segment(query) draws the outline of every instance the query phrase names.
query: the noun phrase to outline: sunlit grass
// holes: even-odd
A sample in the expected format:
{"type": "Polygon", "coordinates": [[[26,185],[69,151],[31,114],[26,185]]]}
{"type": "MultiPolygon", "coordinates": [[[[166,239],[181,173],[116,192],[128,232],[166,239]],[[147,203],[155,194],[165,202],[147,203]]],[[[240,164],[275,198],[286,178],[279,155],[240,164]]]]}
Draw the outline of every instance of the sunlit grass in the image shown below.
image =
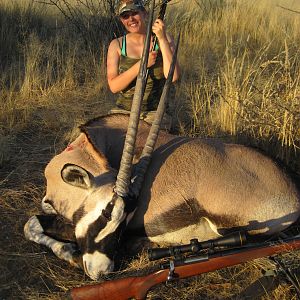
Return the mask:
{"type": "MultiPolygon", "coordinates": [[[[174,16],[169,18],[171,23],[170,27],[181,32],[182,38],[180,59],[182,63],[183,75],[181,87],[185,90],[185,105],[189,106],[192,123],[192,134],[215,135],[247,136],[254,145],[262,147],[266,150],[272,145],[270,152],[275,156],[287,161],[300,161],[295,156],[299,149],[300,129],[299,49],[300,38],[299,25],[299,15],[279,7],[284,6],[295,10],[300,9],[300,5],[293,1],[210,1],[211,6],[205,7],[195,4],[191,11],[184,2],[181,8],[174,8],[174,16]],[[205,13],[201,15],[202,9],[206,9],[205,13]]],[[[202,0],[197,3],[202,4],[202,0]]]]}

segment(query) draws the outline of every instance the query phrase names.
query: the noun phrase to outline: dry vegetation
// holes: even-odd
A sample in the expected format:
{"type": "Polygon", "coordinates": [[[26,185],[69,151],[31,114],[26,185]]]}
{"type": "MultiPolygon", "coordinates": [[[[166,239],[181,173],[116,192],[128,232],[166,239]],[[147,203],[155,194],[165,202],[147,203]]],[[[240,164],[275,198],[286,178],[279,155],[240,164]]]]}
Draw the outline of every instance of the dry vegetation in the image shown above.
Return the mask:
{"type": "MultiPolygon", "coordinates": [[[[93,0],[91,9],[78,9],[78,0],[68,1],[75,10],[67,12],[65,7],[60,7],[66,14],[67,20],[55,5],[45,5],[54,1],[18,1],[0,0],[0,207],[1,211],[0,252],[0,299],[63,299],[65,291],[74,286],[90,282],[82,271],[71,268],[56,258],[46,249],[26,241],[23,236],[23,225],[31,215],[39,212],[39,207],[44,191],[43,170],[48,160],[56,153],[62,150],[76,133],[76,126],[85,120],[105,113],[112,107],[114,98],[108,91],[105,78],[105,52],[114,32],[119,35],[118,25],[111,14],[113,7],[106,5],[114,1],[93,0]]],[[[300,139],[300,58],[299,54],[300,36],[300,14],[282,9],[281,5],[300,12],[300,2],[289,0],[262,0],[258,1],[236,0],[199,0],[194,2],[176,1],[168,9],[167,24],[174,35],[181,31],[182,35],[180,61],[182,68],[182,80],[177,85],[177,96],[173,104],[177,127],[181,134],[208,136],[216,136],[258,147],[282,162],[299,175],[300,159],[299,153],[300,139]]],[[[240,266],[222,270],[173,284],[169,287],[160,286],[149,293],[149,299],[222,299],[236,295],[261,275],[261,271],[270,263],[263,259],[240,266]]],[[[275,290],[263,294],[262,299],[296,299],[293,289],[282,281],[275,290]]],[[[123,269],[142,274],[144,268],[154,266],[142,255],[136,259],[123,261],[123,269]]],[[[125,276],[122,272],[117,272],[109,278],[125,276]]],[[[294,253],[291,261],[299,259],[294,253]]]]}

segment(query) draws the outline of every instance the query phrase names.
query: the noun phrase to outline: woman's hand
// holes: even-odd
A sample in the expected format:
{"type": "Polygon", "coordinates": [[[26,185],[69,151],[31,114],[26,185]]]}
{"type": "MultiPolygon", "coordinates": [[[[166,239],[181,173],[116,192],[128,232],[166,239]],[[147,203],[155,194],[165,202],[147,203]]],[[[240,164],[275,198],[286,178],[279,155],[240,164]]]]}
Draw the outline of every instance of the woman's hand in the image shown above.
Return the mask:
{"type": "Polygon", "coordinates": [[[158,40],[168,39],[167,38],[165,28],[164,22],[160,19],[156,19],[152,27],[152,29],[153,33],[157,36],[158,40]]]}
{"type": "MultiPolygon", "coordinates": [[[[172,37],[166,33],[166,29],[164,23],[161,19],[156,19],[152,27],[152,29],[156,36],[159,42],[159,47],[162,54],[163,62],[163,70],[165,78],[167,78],[169,71],[172,59],[172,57],[174,49],[174,42],[172,37]]],[[[175,69],[172,82],[173,81],[174,83],[179,77],[179,67],[177,62],[176,61],[175,69]]]]}
{"type": "Polygon", "coordinates": [[[148,60],[147,68],[149,68],[155,64],[157,56],[157,51],[150,51],[149,55],[148,60]]]}

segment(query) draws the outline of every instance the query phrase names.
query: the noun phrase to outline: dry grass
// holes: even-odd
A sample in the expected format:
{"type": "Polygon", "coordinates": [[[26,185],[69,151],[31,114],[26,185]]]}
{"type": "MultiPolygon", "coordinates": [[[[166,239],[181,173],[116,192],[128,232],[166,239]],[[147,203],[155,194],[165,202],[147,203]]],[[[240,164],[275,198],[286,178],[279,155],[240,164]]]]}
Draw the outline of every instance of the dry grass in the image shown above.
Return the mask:
{"type": "MultiPolygon", "coordinates": [[[[105,77],[105,50],[110,37],[92,27],[89,37],[98,37],[98,41],[87,44],[81,35],[51,6],[47,6],[31,1],[14,1],[0,0],[0,168],[0,208],[1,212],[0,253],[0,299],[63,299],[65,291],[72,287],[90,282],[83,272],[72,268],[52,255],[47,249],[26,241],[23,236],[23,226],[30,216],[39,212],[44,190],[43,170],[50,158],[63,149],[76,133],[76,126],[89,118],[106,113],[113,104],[113,97],[108,93],[105,77]]],[[[179,118],[179,130],[184,134],[207,136],[216,136],[260,147],[272,156],[283,160],[299,174],[300,107],[299,88],[299,15],[280,9],[277,4],[300,10],[299,4],[294,1],[275,1],[271,0],[253,1],[211,1],[198,1],[188,5],[182,0],[170,6],[168,25],[175,35],[180,29],[182,36],[180,59],[182,70],[182,80],[177,86],[177,98],[174,103],[175,113],[179,118]]],[[[261,270],[269,264],[268,260],[262,259],[242,265],[180,281],[168,287],[161,285],[149,292],[149,299],[216,299],[233,298],[260,276],[261,270]]],[[[130,273],[145,274],[145,269],[154,267],[143,252],[138,258],[125,260],[122,264],[122,270],[130,273]]],[[[265,293],[260,299],[296,299],[294,290],[283,281],[276,289],[265,293]]],[[[114,278],[126,276],[121,270],[108,278],[114,278]]],[[[290,261],[299,259],[297,253],[290,261]]]]}
{"type": "Polygon", "coordinates": [[[205,6],[203,1],[196,1],[205,12],[202,16],[196,5],[191,13],[184,2],[172,18],[176,23],[171,25],[177,31],[182,31],[182,50],[180,59],[183,63],[183,74],[180,97],[186,100],[185,104],[190,110],[191,127],[186,132],[194,135],[231,136],[233,140],[256,146],[263,149],[272,156],[283,160],[298,172],[299,168],[299,158],[298,154],[300,133],[299,52],[298,48],[300,37],[298,29],[299,25],[299,15],[280,8],[281,5],[299,11],[300,7],[295,1],[210,1],[211,6],[205,6]],[[214,2],[219,5],[213,6],[214,2]],[[185,13],[181,13],[184,8],[185,13]]]}

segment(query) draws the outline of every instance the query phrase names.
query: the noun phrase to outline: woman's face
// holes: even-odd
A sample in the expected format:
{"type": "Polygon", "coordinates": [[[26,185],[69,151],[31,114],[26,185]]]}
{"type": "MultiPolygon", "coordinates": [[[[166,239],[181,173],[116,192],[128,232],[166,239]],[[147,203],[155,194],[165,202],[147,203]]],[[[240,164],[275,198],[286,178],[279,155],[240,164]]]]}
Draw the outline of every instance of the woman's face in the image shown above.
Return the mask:
{"type": "Polygon", "coordinates": [[[145,12],[141,11],[127,11],[129,12],[124,12],[120,17],[122,23],[127,31],[131,33],[143,33],[146,31],[145,18],[145,12]]]}

